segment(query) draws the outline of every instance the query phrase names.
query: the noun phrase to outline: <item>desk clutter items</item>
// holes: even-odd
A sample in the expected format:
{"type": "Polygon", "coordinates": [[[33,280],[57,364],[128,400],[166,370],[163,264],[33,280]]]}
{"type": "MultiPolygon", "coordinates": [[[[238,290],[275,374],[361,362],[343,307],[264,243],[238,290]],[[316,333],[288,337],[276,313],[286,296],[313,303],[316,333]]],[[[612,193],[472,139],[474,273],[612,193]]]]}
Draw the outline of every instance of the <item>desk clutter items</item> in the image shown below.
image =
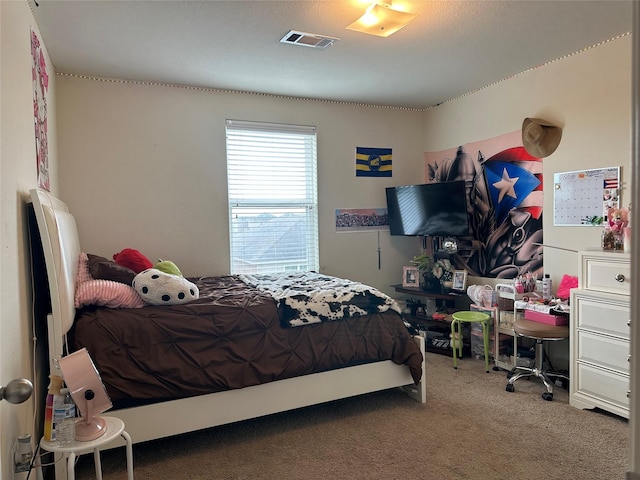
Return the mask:
{"type": "Polygon", "coordinates": [[[545,274],[543,280],[543,300],[551,300],[553,291],[552,283],[552,279],[551,279],[549,274],[545,274]]]}
{"type": "MultiPolygon", "coordinates": [[[[541,280],[535,275],[527,273],[513,279],[510,283],[499,283],[493,286],[485,285],[472,285],[467,288],[467,294],[471,301],[470,310],[487,313],[494,319],[489,324],[490,355],[495,363],[494,369],[502,369],[510,371],[519,366],[530,366],[535,360],[524,355],[518,343],[519,334],[516,327],[525,320],[542,328],[567,328],[569,308],[567,299],[554,296],[550,276],[545,275],[541,280]]],[[[471,325],[471,354],[476,358],[485,357],[484,334],[479,325],[471,325]]],[[[564,276],[560,286],[568,292],[574,284],[575,277],[564,276]]]]}
{"type": "MultiPolygon", "coordinates": [[[[513,308],[510,310],[501,308],[499,321],[500,325],[512,326],[516,319],[516,315],[520,318],[550,325],[567,325],[568,321],[569,307],[567,299],[554,298],[552,294],[551,280],[547,274],[544,278],[543,283],[543,291],[541,297],[539,291],[535,290],[530,292],[520,293],[517,292],[510,297],[513,299],[513,308]],[[544,286],[545,280],[548,285],[544,286]]],[[[506,284],[499,284],[495,287],[499,293],[513,291],[517,287],[506,284]]],[[[573,284],[572,277],[566,276],[562,280],[568,285],[573,284]]],[[[505,295],[499,295],[499,299],[505,297],[505,295]]],[[[537,282],[538,287],[541,282],[537,282]]]]}
{"type": "Polygon", "coordinates": [[[467,294],[473,303],[479,306],[485,307],[489,307],[493,306],[496,302],[496,296],[492,286],[488,285],[471,285],[467,287],[467,294]]]}
{"type": "Polygon", "coordinates": [[[529,299],[528,301],[520,300],[515,302],[515,306],[524,310],[524,319],[550,325],[567,325],[569,318],[569,307],[568,302],[561,300],[553,300],[547,303],[529,299]]]}
{"type": "MultiPolygon", "coordinates": [[[[529,293],[533,293],[539,290],[539,285],[537,275],[530,272],[525,273],[525,274],[517,276],[514,280],[514,286],[516,293],[520,294],[529,293]]],[[[545,279],[549,279],[551,281],[548,274],[545,275],[545,279]]],[[[548,287],[551,288],[550,282],[548,287]]],[[[544,287],[544,279],[543,281],[543,289],[544,287]]]]}
{"type": "MultiPolygon", "coordinates": [[[[507,292],[515,295],[534,294],[541,288],[541,282],[537,280],[537,275],[529,272],[518,276],[513,280],[513,284],[497,284],[495,289],[490,285],[471,285],[467,287],[467,294],[474,304],[486,308],[498,306],[500,292],[507,292]]],[[[547,274],[549,290],[551,288],[550,279],[547,274]]]]}

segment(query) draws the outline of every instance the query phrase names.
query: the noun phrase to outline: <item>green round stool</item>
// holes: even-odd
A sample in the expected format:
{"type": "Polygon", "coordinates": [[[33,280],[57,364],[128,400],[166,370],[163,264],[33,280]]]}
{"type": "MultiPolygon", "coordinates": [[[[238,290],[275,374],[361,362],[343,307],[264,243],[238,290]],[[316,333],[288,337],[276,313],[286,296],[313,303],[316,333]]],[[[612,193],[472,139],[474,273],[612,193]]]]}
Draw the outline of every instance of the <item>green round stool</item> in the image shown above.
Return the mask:
{"type": "Polygon", "coordinates": [[[485,368],[487,373],[489,373],[489,324],[491,317],[489,314],[475,311],[460,311],[452,314],[451,331],[451,344],[453,351],[453,357],[454,369],[457,369],[457,360],[458,356],[462,357],[462,341],[463,336],[461,323],[481,323],[482,327],[484,344],[485,368]]]}

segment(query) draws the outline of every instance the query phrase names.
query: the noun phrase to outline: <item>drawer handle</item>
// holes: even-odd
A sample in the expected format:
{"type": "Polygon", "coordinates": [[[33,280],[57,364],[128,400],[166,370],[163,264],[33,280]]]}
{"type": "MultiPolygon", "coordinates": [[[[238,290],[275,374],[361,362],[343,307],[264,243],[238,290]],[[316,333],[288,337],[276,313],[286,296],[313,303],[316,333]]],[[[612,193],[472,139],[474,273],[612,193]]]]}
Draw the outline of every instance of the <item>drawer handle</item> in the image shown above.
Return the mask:
{"type": "Polygon", "coordinates": [[[630,362],[631,360],[631,355],[628,355],[627,357],[627,361],[630,362]]]}
{"type": "Polygon", "coordinates": [[[624,274],[620,274],[620,273],[615,276],[615,280],[620,283],[623,283],[625,281],[625,277],[624,274]]]}
{"type": "Polygon", "coordinates": [[[631,325],[631,320],[630,318],[627,322],[627,326],[630,327],[631,325]]]}
{"type": "Polygon", "coordinates": [[[631,394],[631,391],[629,390],[627,390],[626,397],[629,398],[630,398],[631,394]]]}

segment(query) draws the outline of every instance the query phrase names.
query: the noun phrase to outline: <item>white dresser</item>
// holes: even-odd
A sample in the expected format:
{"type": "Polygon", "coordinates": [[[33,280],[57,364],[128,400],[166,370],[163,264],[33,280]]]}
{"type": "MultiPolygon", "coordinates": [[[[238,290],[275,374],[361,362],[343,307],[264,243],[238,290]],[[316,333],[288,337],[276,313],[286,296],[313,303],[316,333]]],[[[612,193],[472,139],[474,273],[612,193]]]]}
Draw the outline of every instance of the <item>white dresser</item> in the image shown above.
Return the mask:
{"type": "Polygon", "coordinates": [[[579,286],[571,291],[570,342],[570,405],[583,409],[600,408],[629,419],[630,323],[630,310],[629,299],[631,278],[630,253],[595,251],[580,251],[578,272],[579,286]]]}

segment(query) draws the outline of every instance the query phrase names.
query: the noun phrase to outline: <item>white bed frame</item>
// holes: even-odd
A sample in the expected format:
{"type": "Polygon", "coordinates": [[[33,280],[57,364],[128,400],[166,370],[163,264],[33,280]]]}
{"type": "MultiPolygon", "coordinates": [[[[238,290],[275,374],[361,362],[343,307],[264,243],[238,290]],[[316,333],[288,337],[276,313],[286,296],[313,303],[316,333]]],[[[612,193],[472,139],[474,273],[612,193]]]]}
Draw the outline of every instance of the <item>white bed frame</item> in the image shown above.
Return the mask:
{"type": "MultiPolygon", "coordinates": [[[[426,403],[426,363],[423,359],[421,382],[417,386],[413,381],[408,367],[388,361],[383,361],[297,377],[244,388],[136,407],[109,411],[108,415],[122,419],[134,443],[142,442],[266,415],[362,394],[393,388],[401,387],[413,398],[422,403],[426,403]]],[[[51,373],[60,374],[55,362],[67,353],[65,339],[75,317],[74,299],[76,274],[79,255],[81,251],[75,220],[65,203],[47,192],[35,189],[30,192],[42,243],[50,291],[52,312],[48,316],[49,369],[51,373]]],[[[414,337],[425,359],[425,345],[423,337],[414,337]]],[[[114,442],[113,447],[120,445],[114,442]]]]}

